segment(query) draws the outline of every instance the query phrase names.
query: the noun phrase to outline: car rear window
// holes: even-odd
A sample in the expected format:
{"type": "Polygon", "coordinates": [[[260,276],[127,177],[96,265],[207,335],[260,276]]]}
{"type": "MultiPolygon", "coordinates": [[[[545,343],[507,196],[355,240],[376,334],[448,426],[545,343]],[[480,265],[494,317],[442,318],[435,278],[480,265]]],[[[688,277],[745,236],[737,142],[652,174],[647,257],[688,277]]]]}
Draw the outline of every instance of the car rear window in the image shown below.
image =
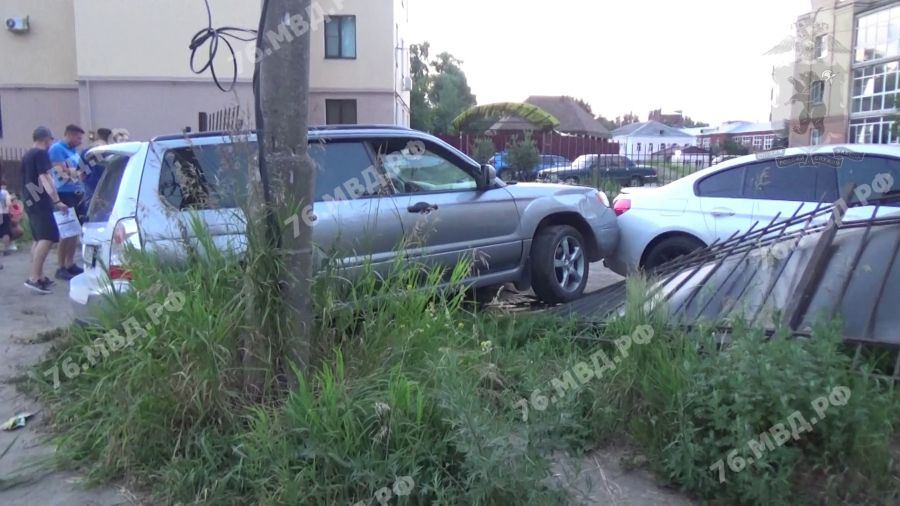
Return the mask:
{"type": "Polygon", "coordinates": [[[238,203],[248,195],[247,176],[250,164],[256,164],[257,150],[255,143],[229,143],[222,144],[182,147],[168,150],[164,153],[159,182],[159,193],[164,200],[177,209],[216,209],[237,207],[238,203]]]}
{"type": "Polygon", "coordinates": [[[112,213],[119,191],[121,181],[130,157],[125,155],[109,153],[104,156],[93,166],[92,170],[103,169],[103,174],[99,180],[87,213],[89,222],[104,222],[108,221],[112,213]]]}

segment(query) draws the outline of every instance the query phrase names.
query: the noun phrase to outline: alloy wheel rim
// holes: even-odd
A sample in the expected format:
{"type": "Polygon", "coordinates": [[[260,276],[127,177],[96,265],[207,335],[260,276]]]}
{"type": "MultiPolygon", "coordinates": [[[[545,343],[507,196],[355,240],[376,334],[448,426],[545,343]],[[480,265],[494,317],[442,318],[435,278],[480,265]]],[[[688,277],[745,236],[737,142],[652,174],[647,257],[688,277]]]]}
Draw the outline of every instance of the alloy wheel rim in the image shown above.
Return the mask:
{"type": "Polygon", "coordinates": [[[553,264],[555,276],[558,285],[566,292],[573,292],[579,287],[585,275],[586,260],[583,249],[579,242],[573,236],[565,236],[558,243],[554,251],[553,264]]]}

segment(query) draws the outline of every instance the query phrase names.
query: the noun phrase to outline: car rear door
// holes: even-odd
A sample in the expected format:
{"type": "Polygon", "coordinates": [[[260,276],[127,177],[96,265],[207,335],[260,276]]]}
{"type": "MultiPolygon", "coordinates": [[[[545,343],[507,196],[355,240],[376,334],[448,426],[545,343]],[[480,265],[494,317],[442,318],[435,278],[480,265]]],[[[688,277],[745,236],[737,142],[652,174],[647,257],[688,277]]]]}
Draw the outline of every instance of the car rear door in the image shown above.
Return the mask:
{"type": "Polygon", "coordinates": [[[324,138],[310,143],[309,154],[315,163],[316,171],[315,217],[313,239],[325,257],[335,259],[350,276],[360,273],[369,262],[375,271],[385,275],[390,271],[403,242],[403,229],[400,215],[392,197],[392,189],[380,168],[375,164],[376,159],[369,142],[358,139],[324,138]]]}
{"type": "Polygon", "coordinates": [[[764,227],[774,220],[780,221],[815,210],[820,203],[825,207],[838,199],[835,170],[832,166],[819,164],[785,165],[776,160],[760,161],[747,166],[743,192],[745,198],[754,199],[753,220],[759,222],[757,228],[764,227]]]}
{"type": "Polygon", "coordinates": [[[511,194],[502,187],[478,188],[477,181],[478,165],[456,153],[448,146],[431,141],[412,141],[423,145],[423,149],[409,150],[410,139],[394,138],[375,142],[374,146],[396,192],[394,200],[400,215],[407,244],[407,255],[434,267],[439,266],[451,271],[463,257],[477,256],[476,268],[480,273],[497,272],[517,268],[523,256],[523,242],[517,234],[519,226],[519,214],[511,194]]]}
{"type": "Polygon", "coordinates": [[[695,193],[708,230],[713,237],[722,241],[727,239],[737,232],[746,232],[752,224],[754,208],[754,201],[744,198],[742,194],[746,170],[746,166],[738,166],[719,171],[706,176],[695,183],[695,193]]]}

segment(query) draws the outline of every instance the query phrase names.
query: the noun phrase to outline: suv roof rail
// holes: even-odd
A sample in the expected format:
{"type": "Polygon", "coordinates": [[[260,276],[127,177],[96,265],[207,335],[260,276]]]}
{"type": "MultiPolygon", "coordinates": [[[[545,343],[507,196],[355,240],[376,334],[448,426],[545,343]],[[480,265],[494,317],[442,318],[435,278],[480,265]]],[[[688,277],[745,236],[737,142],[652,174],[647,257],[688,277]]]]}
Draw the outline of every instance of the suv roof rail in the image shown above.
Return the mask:
{"type": "MultiPolygon", "coordinates": [[[[376,124],[336,124],[334,125],[321,125],[309,126],[308,130],[317,132],[333,130],[337,131],[350,130],[389,130],[412,131],[411,128],[396,125],[376,124]]],[[[164,135],[153,137],[150,142],[171,140],[188,139],[229,136],[235,132],[220,130],[217,131],[196,132],[164,135]]],[[[254,129],[247,132],[239,132],[244,133],[256,134],[258,130],[254,129]]]]}

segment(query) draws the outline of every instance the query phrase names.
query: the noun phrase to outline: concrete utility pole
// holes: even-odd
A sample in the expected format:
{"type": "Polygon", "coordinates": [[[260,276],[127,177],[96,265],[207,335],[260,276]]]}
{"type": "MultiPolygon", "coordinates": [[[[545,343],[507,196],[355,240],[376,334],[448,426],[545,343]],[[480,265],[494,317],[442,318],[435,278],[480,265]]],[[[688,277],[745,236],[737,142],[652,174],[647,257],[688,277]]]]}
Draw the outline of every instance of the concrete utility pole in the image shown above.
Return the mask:
{"type": "MultiPolygon", "coordinates": [[[[257,266],[254,310],[261,332],[247,343],[250,360],[259,364],[269,362],[293,384],[292,364],[307,374],[311,363],[313,316],[311,300],[312,264],[312,223],[305,218],[314,200],[314,169],[308,154],[308,100],[310,65],[310,0],[264,0],[257,40],[257,59],[254,83],[259,154],[259,173],[263,204],[258,215],[250,217],[250,226],[262,227],[265,247],[272,247],[275,254],[265,256],[267,265],[257,266]]],[[[267,390],[258,376],[250,375],[249,388],[267,390]]]]}

